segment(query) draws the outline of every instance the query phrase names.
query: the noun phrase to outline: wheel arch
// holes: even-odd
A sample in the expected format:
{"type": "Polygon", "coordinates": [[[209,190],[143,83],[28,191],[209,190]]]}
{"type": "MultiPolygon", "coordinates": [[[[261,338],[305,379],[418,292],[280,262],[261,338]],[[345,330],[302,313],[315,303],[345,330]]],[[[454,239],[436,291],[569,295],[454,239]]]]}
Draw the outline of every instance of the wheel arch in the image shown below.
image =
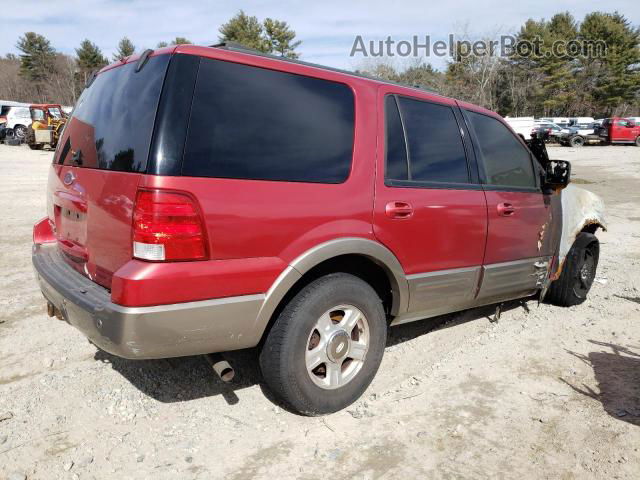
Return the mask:
{"type": "Polygon", "coordinates": [[[570,185],[561,192],[562,214],[562,230],[558,252],[558,269],[554,276],[556,279],[560,274],[569,251],[581,232],[596,234],[595,233],[598,229],[607,230],[607,224],[605,216],[605,208],[603,200],[595,194],[587,190],[570,185]]]}
{"type": "Polygon", "coordinates": [[[332,240],[318,245],[300,255],[281,273],[267,293],[255,321],[254,329],[262,338],[274,316],[291,296],[322,273],[341,271],[355,274],[372,285],[380,293],[380,286],[376,283],[382,278],[376,274],[383,272],[391,292],[390,304],[388,309],[390,314],[395,316],[406,311],[409,303],[409,290],[404,271],[400,263],[393,253],[380,243],[364,238],[353,237],[332,240]],[[374,275],[370,278],[358,274],[358,261],[360,269],[368,265],[374,275]]]}

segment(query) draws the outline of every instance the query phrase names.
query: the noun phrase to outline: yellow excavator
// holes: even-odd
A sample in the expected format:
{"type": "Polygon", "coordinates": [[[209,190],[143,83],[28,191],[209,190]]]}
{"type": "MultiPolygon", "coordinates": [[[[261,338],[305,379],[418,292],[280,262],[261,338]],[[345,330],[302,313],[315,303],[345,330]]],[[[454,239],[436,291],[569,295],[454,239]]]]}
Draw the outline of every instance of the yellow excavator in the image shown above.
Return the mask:
{"type": "Polygon", "coordinates": [[[31,104],[30,109],[32,123],[28,130],[26,139],[29,146],[32,150],[42,150],[47,143],[51,148],[55,148],[62,134],[63,129],[68,120],[68,116],[62,109],[61,105],[57,104],[31,104]]]}

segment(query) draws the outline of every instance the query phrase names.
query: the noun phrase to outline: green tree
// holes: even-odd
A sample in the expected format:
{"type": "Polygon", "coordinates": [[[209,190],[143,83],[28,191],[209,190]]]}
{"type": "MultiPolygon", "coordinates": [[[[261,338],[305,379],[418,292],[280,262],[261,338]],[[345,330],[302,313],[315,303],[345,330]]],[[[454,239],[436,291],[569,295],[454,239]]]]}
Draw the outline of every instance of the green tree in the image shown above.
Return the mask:
{"type": "Polygon", "coordinates": [[[120,40],[118,44],[118,48],[117,52],[113,56],[113,60],[116,61],[122,60],[127,57],[131,56],[135,51],[135,46],[129,38],[125,36],[120,40]]]}
{"type": "Polygon", "coordinates": [[[592,92],[595,107],[604,115],[623,114],[619,109],[623,105],[633,104],[637,99],[640,92],[640,28],[632,26],[624,16],[616,12],[612,14],[595,12],[586,16],[580,27],[580,37],[587,44],[600,41],[606,44],[606,52],[603,56],[591,55],[585,55],[582,62],[589,71],[589,78],[593,86],[592,92]]]}
{"type": "Polygon", "coordinates": [[[20,55],[21,62],[20,69],[20,75],[32,82],[39,84],[47,80],[52,72],[54,68],[56,52],[45,37],[34,32],[27,32],[24,36],[19,38],[16,47],[22,52],[20,55]]]}
{"type": "Polygon", "coordinates": [[[264,30],[263,26],[255,16],[249,16],[242,10],[219,28],[220,35],[218,39],[222,42],[230,41],[240,43],[246,47],[269,53],[270,47],[265,40],[264,35],[264,30]]]}
{"type": "Polygon", "coordinates": [[[242,10],[219,28],[220,35],[218,39],[222,42],[235,42],[256,50],[267,53],[276,54],[290,58],[298,58],[299,54],[295,50],[302,42],[295,40],[296,34],[286,22],[268,18],[261,23],[257,17],[248,15],[242,10]]]}
{"type": "Polygon", "coordinates": [[[295,59],[299,57],[299,54],[294,51],[301,43],[301,41],[294,41],[296,34],[285,21],[281,21],[268,18],[264,22],[264,33],[266,42],[270,51],[270,52],[279,54],[281,56],[295,59]]]}
{"type": "Polygon", "coordinates": [[[87,39],[86,39],[81,42],[80,47],[76,49],[77,63],[78,68],[77,77],[77,81],[84,85],[92,73],[107,65],[108,61],[103,55],[99,47],[87,39]]]}
{"type": "Polygon", "coordinates": [[[190,44],[192,44],[192,42],[188,39],[184,37],[177,36],[171,43],[170,41],[170,45],[190,44]]]}
{"type": "Polygon", "coordinates": [[[184,37],[177,36],[172,41],[168,42],[162,41],[157,44],[157,48],[163,48],[169,46],[184,44],[192,44],[192,42],[186,38],[184,37]]]}

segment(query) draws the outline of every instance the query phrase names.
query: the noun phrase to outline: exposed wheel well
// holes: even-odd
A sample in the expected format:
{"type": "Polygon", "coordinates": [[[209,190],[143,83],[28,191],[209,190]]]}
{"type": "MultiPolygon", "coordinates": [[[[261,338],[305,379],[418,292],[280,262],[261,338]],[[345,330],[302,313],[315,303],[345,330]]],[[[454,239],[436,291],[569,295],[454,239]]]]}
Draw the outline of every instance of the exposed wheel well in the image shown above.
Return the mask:
{"type": "Polygon", "coordinates": [[[581,231],[582,232],[588,233],[595,234],[599,227],[600,228],[604,229],[601,224],[595,223],[591,223],[584,226],[581,231]]]}
{"type": "Polygon", "coordinates": [[[266,335],[281,312],[291,299],[307,285],[320,277],[333,273],[349,273],[365,281],[375,290],[382,302],[385,313],[390,314],[393,299],[390,279],[383,267],[367,256],[355,254],[347,254],[331,258],[320,263],[305,273],[290,289],[278,305],[270,319],[268,324],[263,334],[262,340],[266,339],[266,335]]]}

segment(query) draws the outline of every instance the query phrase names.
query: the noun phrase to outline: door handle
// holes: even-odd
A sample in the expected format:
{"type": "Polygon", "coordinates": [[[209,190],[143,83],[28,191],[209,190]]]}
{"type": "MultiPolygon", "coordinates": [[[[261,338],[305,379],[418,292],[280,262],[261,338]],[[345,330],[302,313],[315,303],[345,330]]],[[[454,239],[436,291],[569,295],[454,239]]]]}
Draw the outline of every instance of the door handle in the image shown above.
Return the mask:
{"type": "Polygon", "coordinates": [[[405,219],[410,218],[413,214],[413,208],[409,203],[400,201],[394,201],[386,204],[385,211],[386,215],[394,219],[405,219]]]}
{"type": "Polygon", "coordinates": [[[504,202],[506,203],[501,203],[497,205],[497,209],[498,215],[503,216],[512,216],[514,215],[516,210],[514,206],[512,204],[508,203],[504,202]]]}

